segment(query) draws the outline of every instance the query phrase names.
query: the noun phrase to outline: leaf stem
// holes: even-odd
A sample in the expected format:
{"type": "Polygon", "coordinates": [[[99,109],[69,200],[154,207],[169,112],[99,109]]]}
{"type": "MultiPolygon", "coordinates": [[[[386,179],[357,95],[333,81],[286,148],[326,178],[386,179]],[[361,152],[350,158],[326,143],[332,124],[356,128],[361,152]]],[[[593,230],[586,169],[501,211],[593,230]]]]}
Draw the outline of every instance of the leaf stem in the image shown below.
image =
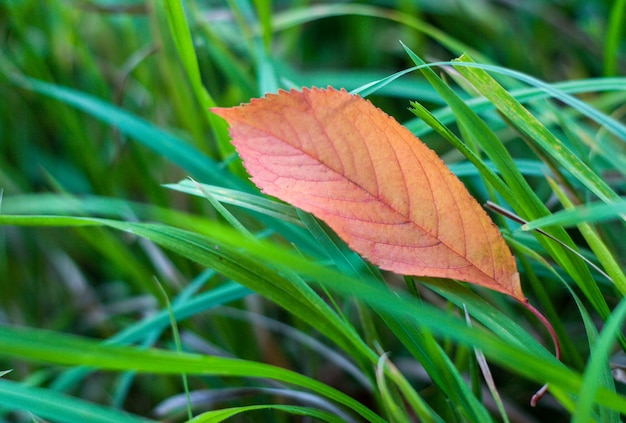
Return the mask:
{"type": "MultiPolygon", "coordinates": [[[[561,351],[560,342],[556,333],[552,325],[545,316],[529,303],[528,299],[524,299],[524,300],[520,302],[523,306],[539,319],[549,333],[552,339],[554,346],[555,352],[555,356],[557,360],[561,361],[561,351]]],[[[532,397],[530,403],[531,407],[535,407],[540,399],[544,396],[548,389],[548,384],[544,384],[532,397]]]]}

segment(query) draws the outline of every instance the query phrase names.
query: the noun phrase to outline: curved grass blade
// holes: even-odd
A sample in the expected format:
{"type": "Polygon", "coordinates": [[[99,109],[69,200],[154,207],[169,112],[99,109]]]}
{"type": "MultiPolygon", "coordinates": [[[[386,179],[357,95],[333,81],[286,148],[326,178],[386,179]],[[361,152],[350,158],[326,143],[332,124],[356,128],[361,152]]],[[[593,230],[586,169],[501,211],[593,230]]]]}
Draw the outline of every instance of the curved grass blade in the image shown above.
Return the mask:
{"type": "Polygon", "coordinates": [[[341,423],[346,421],[333,414],[316,409],[307,407],[284,405],[265,404],[263,405],[258,405],[238,407],[217,410],[206,412],[188,421],[188,423],[214,423],[221,422],[227,419],[243,413],[248,414],[255,411],[266,410],[275,410],[288,415],[307,417],[321,421],[331,423],[341,423]]]}
{"type": "Polygon", "coordinates": [[[206,356],[153,349],[143,349],[106,345],[97,341],[70,335],[30,328],[0,327],[0,344],[2,348],[0,355],[27,358],[35,361],[65,365],[83,365],[101,369],[116,370],[133,370],[139,372],[161,374],[216,375],[220,376],[266,378],[277,380],[310,390],[344,405],[372,422],[383,422],[383,420],[369,409],[347,395],[320,382],[294,372],[266,364],[237,359],[206,356]]]}
{"type": "Polygon", "coordinates": [[[197,184],[187,179],[174,184],[169,184],[163,185],[167,188],[197,196],[203,196],[203,191],[210,193],[213,198],[220,202],[233,205],[255,211],[299,226],[303,226],[294,207],[287,204],[272,200],[263,196],[237,190],[229,189],[213,185],[201,184],[197,184]]]}
{"type": "Polygon", "coordinates": [[[521,230],[528,231],[554,225],[565,227],[575,226],[581,223],[595,223],[615,219],[623,219],[626,212],[626,199],[615,200],[608,203],[595,203],[576,207],[572,209],[562,210],[551,215],[536,219],[521,226],[521,230]]]}
{"type": "Polygon", "coordinates": [[[26,410],[36,416],[55,421],[71,423],[75,422],[114,423],[147,423],[155,421],[134,416],[122,411],[89,402],[50,390],[9,381],[5,379],[0,379],[0,404],[5,410],[22,411],[26,410]]]}

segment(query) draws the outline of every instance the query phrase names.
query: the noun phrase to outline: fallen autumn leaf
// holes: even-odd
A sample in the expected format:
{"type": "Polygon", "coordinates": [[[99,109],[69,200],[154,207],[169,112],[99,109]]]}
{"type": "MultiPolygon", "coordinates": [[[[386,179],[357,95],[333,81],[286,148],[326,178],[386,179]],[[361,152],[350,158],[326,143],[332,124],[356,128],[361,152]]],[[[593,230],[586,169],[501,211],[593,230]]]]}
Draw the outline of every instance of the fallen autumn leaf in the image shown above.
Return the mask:
{"type": "Polygon", "coordinates": [[[237,107],[211,109],[229,122],[232,141],[253,181],[264,193],[274,196],[311,213],[325,222],[356,251],[381,268],[402,274],[456,279],[484,286],[524,301],[515,261],[498,229],[456,176],[452,174],[437,155],[399,123],[366,100],[342,90],[313,88],[300,91],[282,91],[237,107]]]}

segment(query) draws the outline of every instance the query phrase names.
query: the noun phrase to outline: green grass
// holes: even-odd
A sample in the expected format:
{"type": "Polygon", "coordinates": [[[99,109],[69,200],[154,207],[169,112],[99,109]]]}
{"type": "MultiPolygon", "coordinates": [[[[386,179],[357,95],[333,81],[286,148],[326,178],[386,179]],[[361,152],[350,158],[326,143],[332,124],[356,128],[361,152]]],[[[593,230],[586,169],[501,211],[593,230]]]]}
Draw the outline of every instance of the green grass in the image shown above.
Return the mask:
{"type": "Polygon", "coordinates": [[[626,414],[625,386],[611,374],[626,350],[622,327],[626,318],[625,169],[626,40],[622,30],[625,1],[522,2],[514,7],[505,2],[406,2],[353,3],[233,1],[77,2],[17,0],[0,3],[0,276],[0,421],[258,421],[617,422],[626,414]],[[233,106],[271,91],[315,85],[355,90],[398,119],[440,155],[480,202],[492,201],[528,223],[492,214],[516,257],[525,293],[553,324],[564,348],[562,363],[554,358],[549,335],[533,315],[506,296],[459,282],[384,274],[354,253],[323,224],[300,210],[261,195],[249,181],[230,143],[225,122],[208,111],[211,106],[233,106]],[[529,406],[531,395],[546,382],[550,389],[535,409],[529,406]],[[494,380],[487,383],[481,369],[487,365],[494,380]]]}

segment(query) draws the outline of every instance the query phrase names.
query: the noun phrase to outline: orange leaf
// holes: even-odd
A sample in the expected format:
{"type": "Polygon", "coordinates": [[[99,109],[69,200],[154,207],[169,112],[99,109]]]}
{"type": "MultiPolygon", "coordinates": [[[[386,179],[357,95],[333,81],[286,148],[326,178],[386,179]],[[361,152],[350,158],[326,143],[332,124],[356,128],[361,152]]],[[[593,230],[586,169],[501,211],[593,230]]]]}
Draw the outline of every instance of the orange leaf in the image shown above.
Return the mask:
{"type": "Polygon", "coordinates": [[[363,98],[330,88],[326,90],[314,88],[301,91],[280,92],[238,107],[211,109],[229,122],[232,140],[252,180],[264,193],[277,197],[314,215],[325,222],[356,251],[381,268],[402,274],[456,279],[477,284],[510,295],[524,303],[515,261],[500,233],[483,209],[437,155],[399,123],[363,98]]]}

